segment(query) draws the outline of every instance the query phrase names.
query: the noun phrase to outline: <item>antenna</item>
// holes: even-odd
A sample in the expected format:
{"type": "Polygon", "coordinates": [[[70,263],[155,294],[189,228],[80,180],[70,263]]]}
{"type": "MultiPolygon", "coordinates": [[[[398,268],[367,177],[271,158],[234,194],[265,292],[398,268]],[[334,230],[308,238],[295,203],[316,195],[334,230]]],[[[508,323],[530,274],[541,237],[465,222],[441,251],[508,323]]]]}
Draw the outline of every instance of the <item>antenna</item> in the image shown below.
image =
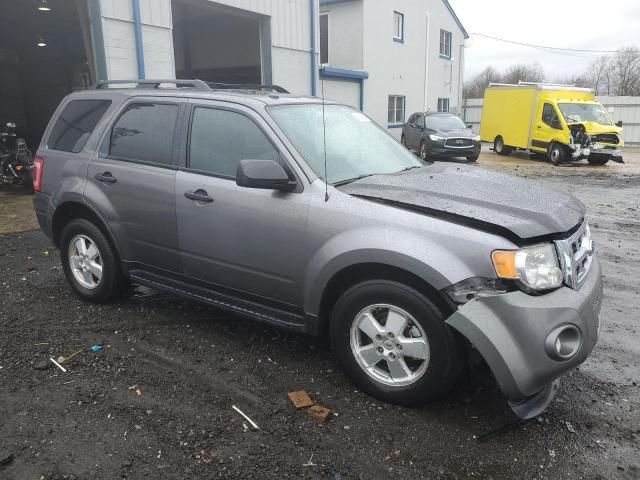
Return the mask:
{"type": "Polygon", "coordinates": [[[323,135],[324,164],[325,190],[325,202],[329,201],[328,188],[328,182],[327,159],[326,136],[326,129],[325,108],[324,85],[324,79],[325,78],[321,77],[321,85],[322,107],[323,135]]]}

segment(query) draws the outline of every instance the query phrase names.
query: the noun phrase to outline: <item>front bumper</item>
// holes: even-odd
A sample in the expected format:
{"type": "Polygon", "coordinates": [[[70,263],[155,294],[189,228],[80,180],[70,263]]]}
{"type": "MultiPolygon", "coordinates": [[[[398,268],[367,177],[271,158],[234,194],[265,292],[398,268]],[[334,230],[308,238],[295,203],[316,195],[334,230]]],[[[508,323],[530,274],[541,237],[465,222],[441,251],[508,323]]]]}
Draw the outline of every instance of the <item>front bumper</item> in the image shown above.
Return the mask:
{"type": "Polygon", "coordinates": [[[462,147],[449,146],[445,145],[445,140],[428,140],[428,150],[429,154],[434,156],[455,157],[463,157],[475,155],[479,155],[481,150],[481,142],[475,142],[471,145],[462,147]]]}
{"type": "Polygon", "coordinates": [[[516,414],[521,418],[532,418],[543,412],[551,401],[557,390],[557,380],[561,375],[585,361],[597,342],[600,327],[599,314],[602,296],[602,281],[599,260],[594,256],[589,274],[579,291],[564,287],[544,295],[533,296],[519,291],[471,300],[445,321],[467,338],[478,350],[491,369],[498,384],[516,414]],[[576,355],[566,361],[558,361],[549,356],[545,348],[545,342],[552,331],[564,325],[576,326],[582,334],[582,343],[576,355]]]}

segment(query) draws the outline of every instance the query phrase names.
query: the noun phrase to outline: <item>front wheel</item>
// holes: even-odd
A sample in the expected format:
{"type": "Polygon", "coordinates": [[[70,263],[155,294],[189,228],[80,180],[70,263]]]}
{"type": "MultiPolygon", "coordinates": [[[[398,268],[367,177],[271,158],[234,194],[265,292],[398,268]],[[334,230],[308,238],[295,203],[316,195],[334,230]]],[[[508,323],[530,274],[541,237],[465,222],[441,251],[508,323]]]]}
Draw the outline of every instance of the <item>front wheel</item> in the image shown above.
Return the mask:
{"type": "Polygon", "coordinates": [[[567,152],[564,146],[555,142],[550,145],[547,153],[547,157],[549,161],[555,165],[559,165],[565,162],[567,158],[567,152]]]}
{"type": "Polygon", "coordinates": [[[117,254],[103,233],[95,224],[85,219],[74,219],[65,226],[61,235],[60,248],[61,260],[64,272],[75,293],[82,299],[94,303],[105,303],[113,299],[121,293],[126,283],[121,268],[117,254]]]}
{"type": "Polygon", "coordinates": [[[588,157],[587,158],[589,164],[596,165],[605,165],[610,160],[610,156],[606,155],[593,155],[593,154],[588,157]]]}
{"type": "Polygon", "coordinates": [[[467,161],[472,162],[476,162],[479,158],[480,154],[474,154],[466,157],[467,161]]]}
{"type": "Polygon", "coordinates": [[[382,401],[408,406],[419,405],[446,394],[458,378],[462,367],[463,350],[456,335],[444,322],[444,316],[431,300],[417,291],[400,283],[382,280],[373,280],[361,283],[349,289],[337,302],[332,315],[331,326],[331,338],[338,359],[347,374],[362,391],[382,401]]]}
{"type": "Polygon", "coordinates": [[[424,161],[428,161],[429,159],[429,155],[425,141],[421,141],[419,151],[419,157],[424,161]]]}

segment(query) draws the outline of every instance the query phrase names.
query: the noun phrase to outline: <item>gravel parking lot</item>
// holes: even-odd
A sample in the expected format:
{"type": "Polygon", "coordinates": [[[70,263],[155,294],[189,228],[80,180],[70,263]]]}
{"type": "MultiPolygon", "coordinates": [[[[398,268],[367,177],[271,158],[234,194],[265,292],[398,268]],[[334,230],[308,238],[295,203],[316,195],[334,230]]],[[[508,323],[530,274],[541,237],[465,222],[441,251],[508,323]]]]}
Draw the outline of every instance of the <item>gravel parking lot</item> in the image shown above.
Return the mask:
{"type": "Polygon", "coordinates": [[[556,167],[518,153],[507,159],[483,153],[478,166],[538,180],[552,187],[570,190],[588,206],[591,224],[605,277],[602,336],[596,350],[583,366],[564,378],[558,397],[541,418],[516,426],[482,443],[477,438],[515,420],[488,375],[477,371],[467,373],[448,400],[412,410],[380,403],[355,390],[337,366],[325,342],[277,330],[188,301],[136,287],[115,305],[93,306],[77,300],[66,285],[57,252],[35,227],[29,196],[3,189],[0,199],[0,479],[241,478],[610,479],[640,479],[640,234],[640,152],[628,152],[623,165],[556,167]],[[305,389],[316,401],[333,409],[334,417],[323,427],[290,405],[286,392],[305,389]],[[64,374],[47,359],[78,352],[64,374]],[[257,423],[260,430],[247,429],[231,405],[236,405],[257,423]],[[95,354],[86,349],[97,342],[106,346],[95,354]]]}

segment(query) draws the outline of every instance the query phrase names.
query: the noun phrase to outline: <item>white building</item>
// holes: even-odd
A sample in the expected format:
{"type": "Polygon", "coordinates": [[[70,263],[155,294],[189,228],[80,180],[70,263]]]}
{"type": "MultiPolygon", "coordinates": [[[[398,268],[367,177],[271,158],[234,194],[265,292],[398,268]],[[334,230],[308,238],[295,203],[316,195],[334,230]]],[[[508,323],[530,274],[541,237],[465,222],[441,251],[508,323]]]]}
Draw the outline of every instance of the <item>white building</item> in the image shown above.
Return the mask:
{"type": "Polygon", "coordinates": [[[383,125],[397,126],[410,112],[441,107],[458,111],[461,97],[463,44],[466,33],[446,0],[47,0],[20,1],[4,4],[0,22],[0,118],[15,121],[30,145],[37,144],[51,114],[63,96],[74,90],[86,87],[100,79],[169,78],[193,78],[224,83],[277,84],[296,94],[320,95],[323,85],[325,97],[361,107],[383,125]]]}
{"type": "MultiPolygon", "coordinates": [[[[447,0],[320,0],[320,61],[325,97],[338,100],[359,107],[383,125],[393,129],[401,126],[411,113],[418,111],[451,111],[461,114],[464,61],[464,42],[468,35],[447,0]]],[[[395,129],[394,134],[399,137],[399,131],[395,129]]]]}

